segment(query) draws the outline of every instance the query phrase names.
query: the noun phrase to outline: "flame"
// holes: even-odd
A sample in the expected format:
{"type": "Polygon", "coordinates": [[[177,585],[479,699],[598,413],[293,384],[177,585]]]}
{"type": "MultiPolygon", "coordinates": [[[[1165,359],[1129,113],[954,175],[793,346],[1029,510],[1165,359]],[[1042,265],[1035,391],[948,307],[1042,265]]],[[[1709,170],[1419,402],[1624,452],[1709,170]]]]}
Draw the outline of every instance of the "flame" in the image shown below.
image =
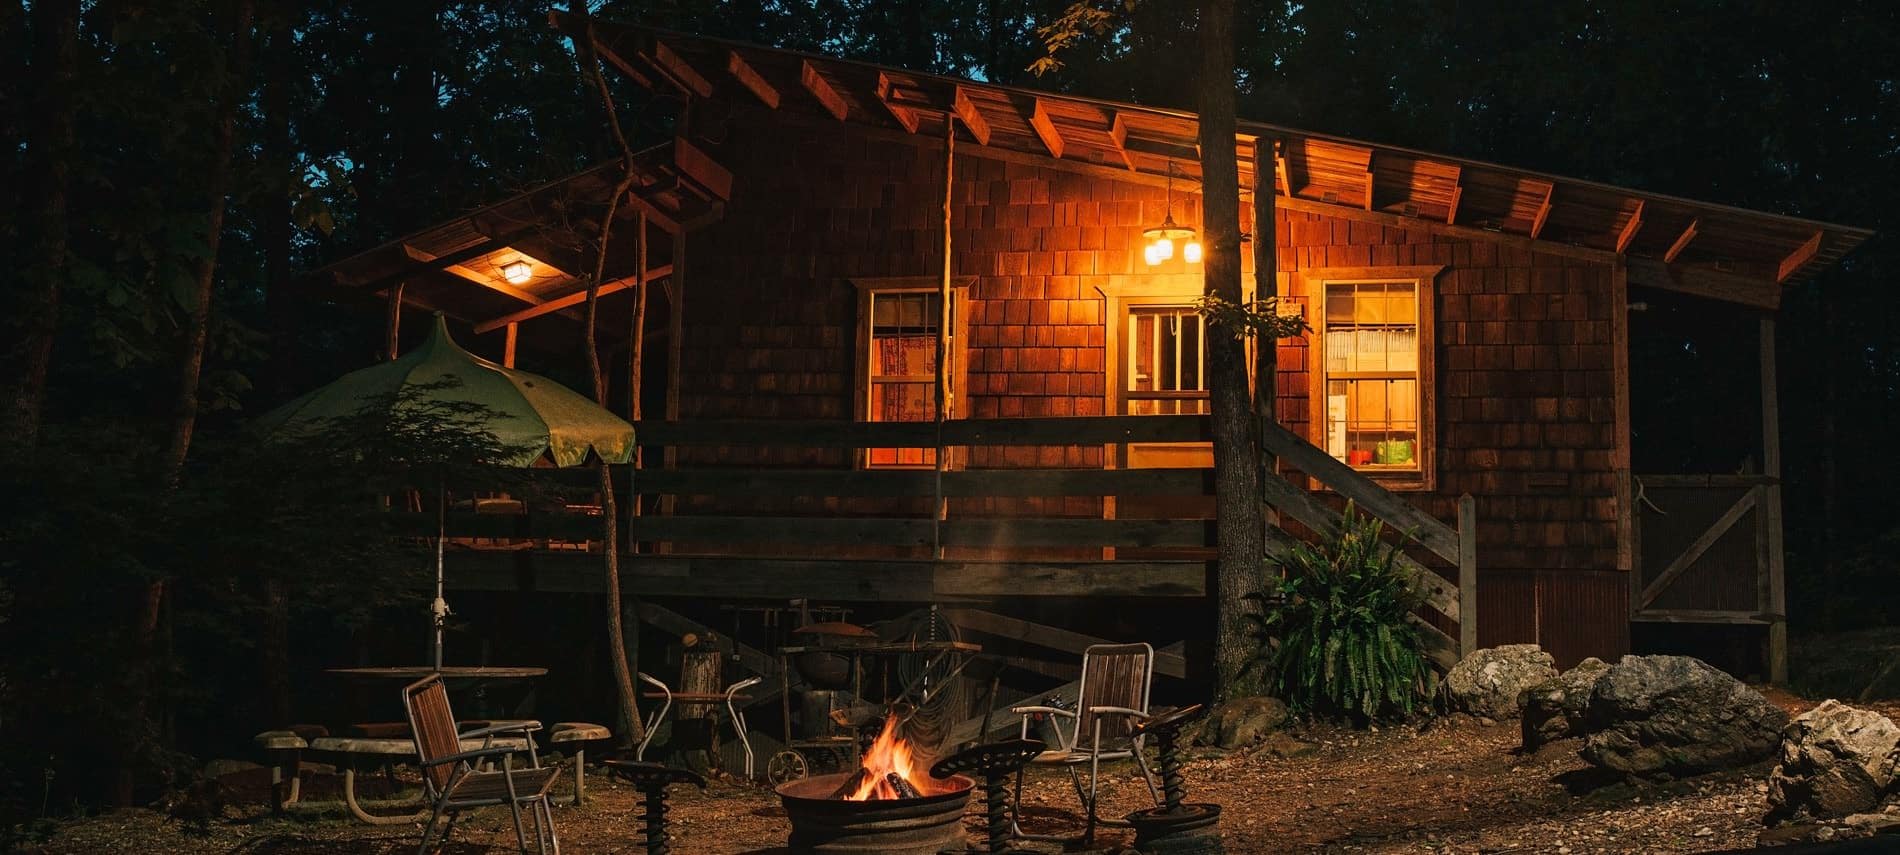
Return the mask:
{"type": "Polygon", "coordinates": [[[898,716],[887,716],[882,732],[867,750],[860,765],[864,773],[857,789],[843,798],[849,801],[888,800],[901,798],[886,777],[893,772],[917,790],[920,795],[926,796],[948,791],[948,786],[930,777],[927,772],[927,761],[914,755],[913,744],[897,735],[898,716]]]}

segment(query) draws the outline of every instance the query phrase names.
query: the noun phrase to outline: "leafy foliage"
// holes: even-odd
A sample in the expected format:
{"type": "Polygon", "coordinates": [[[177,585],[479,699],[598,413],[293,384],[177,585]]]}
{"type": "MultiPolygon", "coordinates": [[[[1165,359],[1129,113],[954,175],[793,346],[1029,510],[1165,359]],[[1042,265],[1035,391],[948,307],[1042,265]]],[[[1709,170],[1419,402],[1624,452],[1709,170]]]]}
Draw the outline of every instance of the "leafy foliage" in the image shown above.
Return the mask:
{"type": "Polygon", "coordinates": [[[1195,300],[1196,310],[1213,325],[1238,338],[1258,338],[1269,341],[1295,337],[1310,332],[1311,328],[1303,314],[1282,314],[1277,296],[1243,303],[1232,302],[1216,295],[1203,295],[1195,300]]]}
{"type": "Polygon", "coordinates": [[[1397,561],[1401,545],[1382,542],[1382,522],[1359,514],[1349,503],[1339,531],[1326,543],[1317,547],[1302,543],[1294,546],[1281,565],[1283,575],[1276,596],[1268,602],[1262,629],[1278,642],[1264,646],[1262,655],[1269,677],[1280,696],[1296,708],[1365,719],[1409,715],[1436,692],[1436,679],[1409,616],[1424,600],[1397,561]]]}

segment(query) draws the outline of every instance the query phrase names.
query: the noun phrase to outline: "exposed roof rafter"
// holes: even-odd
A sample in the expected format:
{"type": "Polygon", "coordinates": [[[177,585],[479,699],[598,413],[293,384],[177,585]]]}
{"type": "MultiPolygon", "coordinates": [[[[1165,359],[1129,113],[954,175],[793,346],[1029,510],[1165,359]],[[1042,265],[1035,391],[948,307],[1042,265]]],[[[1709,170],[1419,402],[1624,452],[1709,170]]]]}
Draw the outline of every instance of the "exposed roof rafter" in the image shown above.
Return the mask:
{"type": "Polygon", "coordinates": [[[1811,238],[1780,262],[1776,280],[1778,284],[1784,283],[1793,275],[1815,258],[1819,251],[1825,233],[1817,230],[1811,238]]]}
{"type": "Polygon", "coordinates": [[[876,96],[896,120],[907,132],[916,133],[920,125],[920,119],[916,110],[899,102],[895,84],[888,72],[879,72],[876,96]]]}
{"type": "Polygon", "coordinates": [[[822,75],[810,60],[804,60],[801,65],[800,78],[801,84],[824,109],[835,118],[842,121],[847,118],[849,111],[848,103],[832,84],[822,75]]]}
{"type": "Polygon", "coordinates": [[[1056,159],[1061,159],[1065,148],[1064,140],[1049,113],[1045,99],[1036,96],[1030,118],[1030,123],[1045,149],[1056,159]]]}
{"type": "Polygon", "coordinates": [[[778,88],[765,79],[738,51],[728,49],[727,72],[763,104],[772,109],[779,108],[782,98],[778,88]]]}
{"type": "Polygon", "coordinates": [[[1451,179],[1452,184],[1445,222],[1449,225],[1455,225],[1464,190],[1463,181],[1463,167],[1453,166],[1454,171],[1451,179]]]}
{"type": "Polygon", "coordinates": [[[1686,226],[1684,230],[1663,255],[1663,263],[1672,264],[1690,244],[1697,235],[1700,223],[1699,219],[1694,219],[1686,226]]]}
{"type": "Polygon", "coordinates": [[[1539,239],[1548,221],[1552,208],[1556,184],[1553,182],[1548,185],[1543,199],[1534,216],[1530,227],[1529,236],[1533,239],[1539,239]]]}
{"type": "MultiPolygon", "coordinates": [[[[586,288],[582,288],[528,308],[473,325],[473,333],[482,334],[585,302],[587,298],[586,288]]],[[[596,297],[605,296],[632,287],[635,278],[630,276],[602,284],[596,291],[596,297]]],[[[649,268],[644,277],[649,283],[671,275],[673,266],[669,263],[649,268]]]]}
{"type": "Polygon", "coordinates": [[[1645,202],[1639,199],[1624,226],[1620,231],[1616,240],[1615,251],[1620,254],[1625,252],[1642,225],[1645,202]]]}
{"type": "Polygon", "coordinates": [[[986,118],[971,98],[969,89],[961,85],[957,85],[954,90],[953,103],[954,112],[979,145],[989,145],[992,134],[991,126],[986,118]]]}

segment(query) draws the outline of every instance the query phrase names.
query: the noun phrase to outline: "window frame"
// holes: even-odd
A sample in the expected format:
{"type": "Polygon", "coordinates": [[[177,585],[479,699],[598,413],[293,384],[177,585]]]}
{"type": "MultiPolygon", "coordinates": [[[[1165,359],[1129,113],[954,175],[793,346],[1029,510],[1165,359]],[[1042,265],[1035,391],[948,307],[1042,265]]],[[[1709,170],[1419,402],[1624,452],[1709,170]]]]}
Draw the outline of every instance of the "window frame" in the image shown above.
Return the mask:
{"type": "MultiPolygon", "coordinates": [[[[871,378],[872,301],[874,295],[911,294],[938,295],[941,290],[941,278],[932,276],[856,278],[848,280],[855,288],[854,345],[852,418],[857,422],[874,421],[870,417],[871,378]]],[[[945,414],[948,419],[963,418],[967,408],[963,403],[968,387],[968,340],[969,292],[977,277],[954,277],[951,289],[951,318],[946,364],[949,393],[945,414]]],[[[852,455],[855,469],[896,470],[932,470],[936,465],[871,464],[868,448],[857,448],[852,455]]],[[[962,456],[953,449],[944,456],[944,468],[959,468],[962,456]]]]}
{"type": "Polygon", "coordinates": [[[1433,491],[1437,486],[1436,325],[1435,321],[1436,279],[1446,268],[1440,265],[1308,269],[1302,272],[1306,293],[1307,316],[1314,329],[1308,336],[1307,366],[1309,375],[1308,440],[1318,448],[1326,450],[1326,391],[1328,380],[1326,353],[1327,286],[1334,284],[1410,284],[1416,288],[1418,307],[1418,333],[1417,380],[1419,397],[1417,467],[1416,471],[1396,471],[1354,467],[1354,471],[1373,479],[1391,491],[1433,491]]]}
{"type": "MultiPolygon", "coordinates": [[[[1129,309],[1162,306],[1191,306],[1204,292],[1204,278],[1197,274],[1159,274],[1139,277],[1128,283],[1113,283],[1095,288],[1104,299],[1104,365],[1106,377],[1104,387],[1104,413],[1114,416],[1126,416],[1125,366],[1127,355],[1123,350],[1129,309]]],[[[1130,443],[1111,443],[1106,446],[1105,464],[1115,468],[1128,468],[1130,464],[1130,443]]],[[[1211,454],[1211,443],[1135,443],[1137,447],[1207,448],[1211,454]]],[[[1250,277],[1243,282],[1243,288],[1250,293],[1253,285],[1250,277]]]]}

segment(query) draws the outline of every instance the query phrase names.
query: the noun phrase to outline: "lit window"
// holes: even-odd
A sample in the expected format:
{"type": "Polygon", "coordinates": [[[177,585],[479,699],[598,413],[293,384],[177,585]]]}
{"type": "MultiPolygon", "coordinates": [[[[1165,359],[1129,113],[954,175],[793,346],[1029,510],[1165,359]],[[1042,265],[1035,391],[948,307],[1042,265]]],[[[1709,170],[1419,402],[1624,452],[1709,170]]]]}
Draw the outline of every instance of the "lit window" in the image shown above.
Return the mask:
{"type": "Polygon", "coordinates": [[[1205,318],[1190,306],[1130,306],[1127,312],[1123,339],[1124,412],[1129,415],[1198,414],[1209,412],[1204,360],[1206,329],[1205,318]]]}
{"type": "MultiPolygon", "coordinates": [[[[935,418],[937,342],[941,303],[936,293],[872,291],[869,295],[869,322],[863,330],[868,337],[865,418],[869,421],[931,421],[935,418]]],[[[872,448],[866,451],[866,465],[877,467],[935,467],[935,448],[872,448]]]]}
{"type": "Polygon", "coordinates": [[[1427,450],[1429,425],[1424,424],[1422,354],[1429,356],[1429,343],[1423,340],[1421,320],[1421,288],[1417,281],[1392,282],[1325,282],[1321,331],[1323,352],[1321,406],[1315,416],[1322,422],[1320,438],[1327,453],[1361,470],[1407,473],[1420,473],[1427,450]]]}

